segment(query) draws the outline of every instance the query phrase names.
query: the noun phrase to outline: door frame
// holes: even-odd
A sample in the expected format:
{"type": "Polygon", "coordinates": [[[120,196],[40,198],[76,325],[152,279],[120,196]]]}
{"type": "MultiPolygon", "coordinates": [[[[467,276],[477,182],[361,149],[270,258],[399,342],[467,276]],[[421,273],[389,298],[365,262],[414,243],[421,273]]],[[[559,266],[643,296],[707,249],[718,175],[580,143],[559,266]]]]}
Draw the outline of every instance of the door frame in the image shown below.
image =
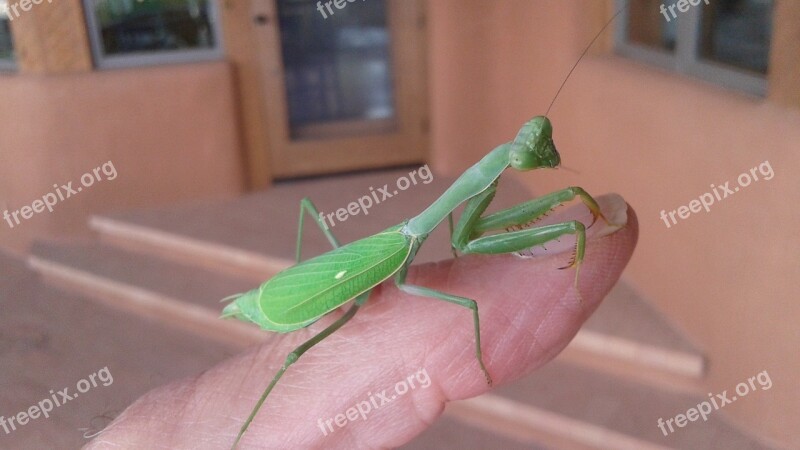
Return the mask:
{"type": "MultiPolygon", "coordinates": [[[[255,159],[269,162],[268,167],[250,167],[250,172],[269,171],[269,178],[286,178],[409,164],[425,161],[428,154],[428,135],[427,70],[425,20],[425,0],[388,0],[388,21],[391,32],[391,47],[396,126],[394,130],[320,139],[290,139],[289,122],[281,52],[276,0],[252,0],[252,11],[255,46],[262,79],[261,96],[265,121],[260,125],[265,128],[266,138],[261,150],[267,154],[255,159]]],[[[256,178],[263,179],[264,174],[258,174],[256,178]]],[[[255,162],[250,158],[251,165],[255,162]]]]}

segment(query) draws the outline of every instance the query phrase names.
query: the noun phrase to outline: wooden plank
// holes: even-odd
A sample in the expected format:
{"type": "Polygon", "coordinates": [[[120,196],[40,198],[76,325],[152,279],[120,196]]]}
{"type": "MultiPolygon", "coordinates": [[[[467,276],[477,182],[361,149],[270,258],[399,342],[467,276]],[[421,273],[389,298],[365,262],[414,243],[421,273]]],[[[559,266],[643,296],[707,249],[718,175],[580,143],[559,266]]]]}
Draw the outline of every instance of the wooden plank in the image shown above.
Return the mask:
{"type": "Polygon", "coordinates": [[[254,27],[260,26],[254,21],[254,13],[251,9],[250,0],[223,0],[219,2],[226,54],[235,66],[236,89],[241,127],[240,131],[248,181],[249,189],[260,189],[268,187],[272,182],[269,155],[269,145],[265,126],[267,118],[263,100],[265,94],[262,84],[263,75],[261,71],[260,62],[254,27]]]}
{"type": "Polygon", "coordinates": [[[722,411],[715,411],[708,415],[707,420],[679,428],[665,436],[658,426],[659,417],[665,421],[709,399],[705,394],[687,395],[621,379],[589,369],[562,362],[553,361],[538,369],[534,373],[511,384],[494,389],[491,395],[469,400],[472,407],[519,424],[535,427],[594,448],[717,448],[749,450],[764,449],[764,444],[727,420],[722,411]]]}
{"type": "Polygon", "coordinates": [[[448,408],[454,416],[478,426],[491,424],[502,429],[509,434],[528,439],[537,439],[560,449],[601,449],[612,448],[622,450],[668,450],[669,448],[631,437],[608,429],[558,415],[548,411],[522,404],[495,395],[485,395],[476,398],[454,403],[448,408]]]}
{"type": "Polygon", "coordinates": [[[77,245],[37,244],[32,250],[33,254],[29,259],[29,264],[53,284],[77,291],[105,305],[134,313],[207,338],[242,347],[264,341],[270,335],[260,331],[257,327],[233,320],[220,320],[219,315],[222,307],[219,300],[233,294],[251,289],[258,285],[245,280],[232,279],[194,268],[180,266],[152,257],[124,253],[119,250],[94,244],[77,245]]]}
{"type": "Polygon", "coordinates": [[[665,22],[663,17],[658,10],[662,0],[633,0],[630,4],[630,17],[635,19],[629,21],[628,28],[629,39],[634,42],[642,44],[658,49],[662,49],[662,31],[665,22]]]}
{"type": "MultiPolygon", "coordinates": [[[[585,14],[580,15],[580,20],[587,25],[580,28],[585,31],[586,46],[602,28],[616,13],[618,9],[614,0],[601,0],[587,3],[585,6],[585,14]]],[[[617,27],[623,26],[621,19],[617,16],[597,39],[595,43],[588,50],[588,55],[607,55],[613,52],[614,48],[614,38],[617,27]]]]}
{"type": "Polygon", "coordinates": [[[507,450],[544,450],[545,448],[537,443],[516,440],[498,433],[497,430],[488,430],[484,428],[471,426],[468,422],[456,419],[451,415],[447,413],[432,425],[412,441],[400,447],[399,450],[434,450],[447,449],[470,450],[500,449],[507,450]]]}
{"type": "Polygon", "coordinates": [[[91,52],[88,39],[85,19],[81,0],[60,0],[55,2],[44,2],[32,5],[28,11],[21,10],[21,1],[11,2],[8,7],[12,9],[16,7],[19,14],[10,24],[17,55],[19,73],[44,74],[55,74],[91,71],[93,66],[91,52]]]}
{"type": "Polygon", "coordinates": [[[773,31],[769,64],[770,68],[768,77],[769,83],[769,99],[774,102],[788,106],[800,107],[800,58],[800,2],[792,0],[777,0],[773,15],[773,31]]]}

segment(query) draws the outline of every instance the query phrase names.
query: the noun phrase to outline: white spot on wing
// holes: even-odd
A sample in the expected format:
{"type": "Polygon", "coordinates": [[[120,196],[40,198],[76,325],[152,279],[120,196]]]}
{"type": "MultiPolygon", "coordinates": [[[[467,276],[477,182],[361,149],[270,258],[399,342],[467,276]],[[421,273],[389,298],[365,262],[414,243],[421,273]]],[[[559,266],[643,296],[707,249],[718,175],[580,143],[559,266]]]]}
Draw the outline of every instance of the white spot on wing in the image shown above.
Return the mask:
{"type": "Polygon", "coordinates": [[[345,270],[346,271],[341,271],[335,275],[335,279],[340,279],[345,275],[347,271],[345,270]]]}

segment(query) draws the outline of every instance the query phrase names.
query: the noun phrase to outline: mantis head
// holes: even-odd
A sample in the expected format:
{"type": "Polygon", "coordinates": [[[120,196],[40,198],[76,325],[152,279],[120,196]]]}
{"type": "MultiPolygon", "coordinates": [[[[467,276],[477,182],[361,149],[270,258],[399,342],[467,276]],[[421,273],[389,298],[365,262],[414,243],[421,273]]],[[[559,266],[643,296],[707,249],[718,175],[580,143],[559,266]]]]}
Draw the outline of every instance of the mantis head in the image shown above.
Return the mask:
{"type": "Polygon", "coordinates": [[[509,153],[509,165],[515,169],[524,171],[539,168],[556,168],[560,163],[560,157],[552,140],[552,126],[550,120],[545,116],[537,116],[523,125],[512,143],[509,153]]]}

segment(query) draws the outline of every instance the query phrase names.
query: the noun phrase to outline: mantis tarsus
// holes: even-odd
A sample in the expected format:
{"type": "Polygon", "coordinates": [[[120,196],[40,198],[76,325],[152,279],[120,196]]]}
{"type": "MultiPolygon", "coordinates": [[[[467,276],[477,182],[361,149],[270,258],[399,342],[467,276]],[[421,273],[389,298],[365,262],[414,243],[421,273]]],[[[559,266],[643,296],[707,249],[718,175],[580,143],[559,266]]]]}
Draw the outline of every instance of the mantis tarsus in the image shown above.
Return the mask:
{"type": "MultiPolygon", "coordinates": [[[[222,318],[231,317],[258,325],[265,330],[286,333],[306,327],[353,299],[353,303],[343,316],[291,352],[264,392],[241,428],[231,448],[235,448],[272,390],[287,369],[307,351],[347,323],[367,300],[372,289],[392,277],[400,290],[411,295],[438,299],[470,309],[473,315],[476,357],[488,384],[493,383],[482,359],[478,306],[475,300],[406,283],[407,271],[422,244],[433,230],[447,218],[450,225],[452,249],[463,254],[499,254],[520,252],[572,233],[576,238],[575,252],[572,261],[562,269],[575,267],[575,287],[577,288],[579,267],[584,258],[586,235],[584,223],[576,220],[531,228],[535,221],[563,203],[579,198],[590,210],[594,222],[599,218],[611,225],[601,212],[597,202],[580,187],[569,187],[489,215],[483,215],[494,198],[500,176],[508,167],[521,171],[543,168],[557,168],[560,164],[560,157],[553,142],[551,121],[545,116],[535,117],[523,125],[513,141],[498,146],[460,176],[444,193],[419,215],[376,234],[342,246],[319,217],[319,212],[309,198],[301,200],[295,265],[282,271],[256,289],[224,299],[233,301],[223,309],[222,318]],[[334,249],[328,253],[300,262],[304,218],[307,213],[314,219],[334,249]],[[453,228],[453,211],[464,203],[464,211],[453,228]]],[[[595,40],[619,13],[621,8],[596,36],[595,40]]]]}

